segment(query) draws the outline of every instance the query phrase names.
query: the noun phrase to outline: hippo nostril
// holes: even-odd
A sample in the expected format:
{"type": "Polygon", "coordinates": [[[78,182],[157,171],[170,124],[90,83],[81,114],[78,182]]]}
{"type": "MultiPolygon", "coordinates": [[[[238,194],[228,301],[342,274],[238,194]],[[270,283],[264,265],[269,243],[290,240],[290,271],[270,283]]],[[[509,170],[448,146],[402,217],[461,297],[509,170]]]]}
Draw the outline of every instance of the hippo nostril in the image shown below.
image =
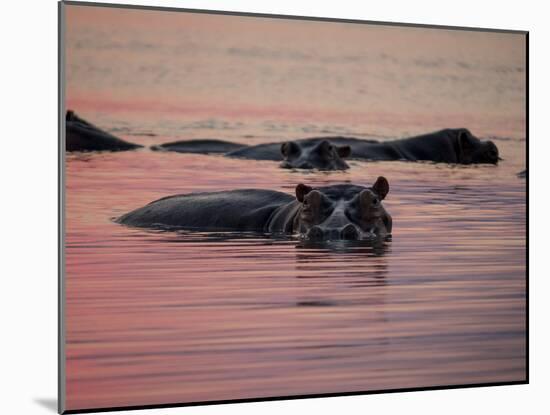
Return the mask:
{"type": "Polygon", "coordinates": [[[318,226],[313,226],[308,232],[307,237],[308,235],[308,238],[316,240],[323,239],[323,230],[318,226]]]}
{"type": "Polygon", "coordinates": [[[357,240],[359,237],[359,233],[356,228],[356,227],[350,224],[348,224],[342,229],[341,234],[342,239],[349,240],[357,240]]]}

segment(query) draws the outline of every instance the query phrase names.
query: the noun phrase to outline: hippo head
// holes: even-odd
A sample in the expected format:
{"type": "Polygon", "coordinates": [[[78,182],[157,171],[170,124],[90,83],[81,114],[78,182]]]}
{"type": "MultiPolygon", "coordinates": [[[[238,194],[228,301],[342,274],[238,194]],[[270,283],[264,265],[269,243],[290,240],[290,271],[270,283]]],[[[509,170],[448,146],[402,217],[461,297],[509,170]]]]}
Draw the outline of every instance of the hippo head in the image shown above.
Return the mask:
{"type": "Polygon", "coordinates": [[[497,164],[500,159],[498,149],[492,141],[482,141],[474,136],[466,129],[458,129],[457,134],[458,156],[460,163],[467,164],[481,163],[492,164],[497,164]]]}
{"type": "Polygon", "coordinates": [[[323,188],[313,188],[300,183],[296,188],[296,197],[300,205],[294,220],[293,227],[294,231],[311,240],[336,240],[341,239],[354,240],[369,239],[390,235],[392,226],[392,218],[386,211],[381,202],[389,192],[389,182],[383,177],[379,177],[371,188],[346,184],[330,186],[323,188]]]}
{"type": "Polygon", "coordinates": [[[322,140],[307,144],[301,145],[294,141],[286,142],[281,145],[281,153],[283,157],[283,161],[280,167],[287,168],[310,169],[329,170],[344,170],[349,168],[347,163],[342,159],[349,156],[351,152],[350,146],[335,146],[326,140],[322,140]]]}

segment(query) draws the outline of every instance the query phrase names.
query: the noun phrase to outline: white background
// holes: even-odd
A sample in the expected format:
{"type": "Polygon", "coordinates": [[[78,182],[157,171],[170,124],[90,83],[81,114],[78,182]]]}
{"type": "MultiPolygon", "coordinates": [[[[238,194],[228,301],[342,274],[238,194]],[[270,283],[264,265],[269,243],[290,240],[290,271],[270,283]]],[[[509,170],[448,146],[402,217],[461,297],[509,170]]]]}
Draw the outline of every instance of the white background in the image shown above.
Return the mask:
{"type": "MultiPolygon", "coordinates": [[[[1,382],[0,413],[52,414],[56,405],[57,289],[57,12],[56,0],[12,0],[2,2],[0,14],[0,106],[0,145],[2,242],[1,257],[1,382]]],[[[543,1],[467,0],[454,1],[402,0],[374,1],[342,0],[326,2],[299,0],[266,0],[262,2],[250,0],[143,1],[135,0],[137,4],[374,20],[530,30],[530,190],[530,301],[531,322],[530,339],[530,385],[318,399],[171,409],[137,412],[145,414],[242,414],[317,413],[321,414],[398,413],[446,414],[485,413],[511,414],[528,413],[548,413],[549,386],[548,375],[550,350],[548,317],[550,294],[545,256],[548,222],[545,216],[549,201],[545,167],[548,163],[546,154],[550,152],[548,126],[550,107],[548,102],[550,31],[549,14],[543,1]]]]}

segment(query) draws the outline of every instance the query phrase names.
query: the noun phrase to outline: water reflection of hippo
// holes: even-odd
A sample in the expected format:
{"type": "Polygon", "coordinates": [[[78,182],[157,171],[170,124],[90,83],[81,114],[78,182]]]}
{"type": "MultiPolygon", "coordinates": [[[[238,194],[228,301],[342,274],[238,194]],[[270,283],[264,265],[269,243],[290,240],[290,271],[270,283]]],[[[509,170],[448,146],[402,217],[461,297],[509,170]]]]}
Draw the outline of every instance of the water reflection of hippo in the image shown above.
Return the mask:
{"type": "Polygon", "coordinates": [[[448,163],[467,164],[485,163],[496,164],[499,159],[498,149],[492,141],[481,141],[464,128],[458,129],[446,129],[431,133],[413,137],[382,142],[348,137],[316,137],[281,143],[272,143],[249,146],[218,140],[210,140],[209,146],[212,151],[207,151],[201,140],[179,141],[154,147],[159,150],[182,152],[225,153],[224,156],[248,159],[282,161],[280,167],[329,170],[341,170],[349,167],[343,159],[348,157],[360,160],[389,161],[394,160],[417,161],[428,161],[448,163]],[[225,149],[229,144],[238,147],[227,152],[225,149]]]}
{"type": "Polygon", "coordinates": [[[104,131],[76,115],[72,110],[68,110],[66,114],[66,151],[72,152],[75,151],[121,151],[135,149],[143,146],[127,142],[104,131]]]}
{"type": "Polygon", "coordinates": [[[314,240],[341,239],[354,240],[388,236],[391,232],[392,219],[381,203],[389,191],[389,185],[385,177],[379,177],[371,188],[348,184],[341,184],[318,188],[314,188],[301,184],[297,185],[294,197],[288,194],[270,190],[248,189],[206,193],[198,193],[165,197],[119,217],[116,222],[130,226],[169,229],[186,229],[202,231],[253,231],[277,234],[297,234],[314,240]]]}

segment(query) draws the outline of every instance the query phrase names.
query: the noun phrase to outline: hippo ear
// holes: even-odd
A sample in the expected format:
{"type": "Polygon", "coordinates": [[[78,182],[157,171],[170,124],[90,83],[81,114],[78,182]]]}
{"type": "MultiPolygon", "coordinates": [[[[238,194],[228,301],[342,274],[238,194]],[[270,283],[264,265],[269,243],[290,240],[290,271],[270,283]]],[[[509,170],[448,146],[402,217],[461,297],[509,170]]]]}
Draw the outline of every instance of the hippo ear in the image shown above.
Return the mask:
{"type": "Polygon", "coordinates": [[[299,183],[296,187],[296,197],[298,201],[302,203],[304,201],[304,197],[310,192],[312,191],[312,187],[299,183]]]}
{"type": "Polygon", "coordinates": [[[285,142],[281,144],[281,148],[280,149],[281,153],[284,157],[288,157],[292,154],[298,153],[300,150],[298,144],[292,141],[288,141],[290,142],[285,142]]]}
{"type": "Polygon", "coordinates": [[[350,156],[351,152],[351,147],[348,145],[344,145],[346,146],[341,146],[337,148],[337,150],[339,157],[344,158],[346,158],[350,156]]]}
{"type": "Polygon", "coordinates": [[[375,193],[377,193],[381,200],[385,198],[389,191],[389,184],[386,178],[381,176],[380,175],[374,184],[372,188],[375,193]]]}

